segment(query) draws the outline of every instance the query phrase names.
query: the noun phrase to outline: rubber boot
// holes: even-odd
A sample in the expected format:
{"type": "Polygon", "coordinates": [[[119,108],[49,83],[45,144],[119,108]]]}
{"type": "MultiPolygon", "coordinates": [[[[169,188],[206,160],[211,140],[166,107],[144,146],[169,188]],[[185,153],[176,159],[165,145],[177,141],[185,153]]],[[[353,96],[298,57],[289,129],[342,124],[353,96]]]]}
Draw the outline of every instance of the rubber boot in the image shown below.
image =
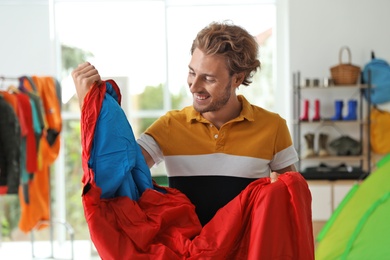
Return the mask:
{"type": "Polygon", "coordinates": [[[357,100],[349,100],[348,103],[348,112],[347,116],[342,119],[346,120],[357,120],[357,100]]]}
{"type": "Polygon", "coordinates": [[[321,117],[320,119],[320,102],[317,98],[315,101],[315,113],[313,118],[311,119],[314,121],[320,121],[321,117]]]}
{"type": "Polygon", "coordinates": [[[301,121],[308,121],[309,119],[309,100],[305,99],[303,104],[304,108],[303,106],[303,112],[300,118],[301,121]]]}
{"type": "Polygon", "coordinates": [[[304,135],[304,137],[306,141],[306,145],[307,149],[305,154],[304,157],[305,158],[311,157],[315,156],[314,147],[314,134],[312,133],[308,133],[304,135]]]}
{"type": "Polygon", "coordinates": [[[335,115],[330,119],[335,120],[341,120],[344,118],[342,118],[343,102],[342,100],[336,100],[335,103],[335,115]]]}
{"type": "Polygon", "coordinates": [[[323,133],[320,133],[319,136],[318,145],[319,149],[318,156],[328,156],[329,154],[327,147],[328,135],[323,133]]]}

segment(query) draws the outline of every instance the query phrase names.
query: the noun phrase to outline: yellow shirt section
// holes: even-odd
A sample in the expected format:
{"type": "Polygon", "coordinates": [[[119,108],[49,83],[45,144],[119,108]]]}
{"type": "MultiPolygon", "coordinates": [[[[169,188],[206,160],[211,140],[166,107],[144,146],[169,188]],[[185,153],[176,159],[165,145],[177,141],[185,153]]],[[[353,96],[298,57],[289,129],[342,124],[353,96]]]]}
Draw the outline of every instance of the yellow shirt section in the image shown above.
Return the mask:
{"type": "Polygon", "coordinates": [[[164,156],[191,155],[203,155],[215,153],[223,153],[231,155],[250,157],[268,160],[272,160],[275,154],[291,146],[292,142],[285,120],[277,114],[256,106],[250,104],[241,94],[238,98],[242,104],[242,110],[239,116],[223,125],[219,130],[190,106],[186,107],[181,110],[170,111],[159,119],[147,129],[145,133],[153,137],[159,146],[164,156]]]}

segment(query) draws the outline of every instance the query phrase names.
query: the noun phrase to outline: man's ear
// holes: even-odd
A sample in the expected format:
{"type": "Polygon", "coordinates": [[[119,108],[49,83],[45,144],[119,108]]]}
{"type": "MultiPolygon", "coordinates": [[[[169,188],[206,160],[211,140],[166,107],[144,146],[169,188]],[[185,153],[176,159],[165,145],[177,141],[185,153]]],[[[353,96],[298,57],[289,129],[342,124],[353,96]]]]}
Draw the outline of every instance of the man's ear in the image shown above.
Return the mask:
{"type": "Polygon", "coordinates": [[[235,86],[236,87],[240,86],[244,80],[245,74],[246,73],[243,72],[239,73],[235,74],[235,75],[233,83],[235,86]]]}

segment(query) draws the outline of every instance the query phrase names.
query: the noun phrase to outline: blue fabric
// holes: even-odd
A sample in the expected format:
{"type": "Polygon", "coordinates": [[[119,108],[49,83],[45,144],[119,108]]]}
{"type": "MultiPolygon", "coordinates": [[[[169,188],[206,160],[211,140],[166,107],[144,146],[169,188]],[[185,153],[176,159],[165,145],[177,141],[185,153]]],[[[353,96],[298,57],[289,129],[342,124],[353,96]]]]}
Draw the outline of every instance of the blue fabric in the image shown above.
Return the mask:
{"type": "Polygon", "coordinates": [[[138,200],[144,191],[149,188],[153,188],[151,174],[142,154],[141,150],[136,141],[131,127],[124,112],[118,103],[118,96],[110,83],[106,81],[106,91],[99,116],[96,123],[96,127],[93,141],[93,145],[89,162],[89,167],[95,172],[95,182],[102,190],[101,198],[111,198],[123,196],[127,196],[133,200],[138,200]]]}

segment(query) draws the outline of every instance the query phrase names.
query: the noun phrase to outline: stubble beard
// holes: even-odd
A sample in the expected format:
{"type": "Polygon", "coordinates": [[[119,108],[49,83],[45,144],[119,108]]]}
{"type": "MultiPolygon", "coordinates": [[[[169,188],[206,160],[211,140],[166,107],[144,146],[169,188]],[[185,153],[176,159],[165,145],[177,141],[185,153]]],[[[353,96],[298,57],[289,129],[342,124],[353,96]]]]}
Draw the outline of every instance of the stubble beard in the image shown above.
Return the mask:
{"type": "Polygon", "coordinates": [[[212,103],[207,106],[203,108],[197,106],[195,102],[193,102],[193,106],[196,111],[200,113],[214,112],[219,110],[224,106],[226,105],[229,100],[231,96],[231,80],[232,82],[231,78],[228,83],[223,90],[223,95],[218,98],[218,99],[213,101],[212,103]]]}

